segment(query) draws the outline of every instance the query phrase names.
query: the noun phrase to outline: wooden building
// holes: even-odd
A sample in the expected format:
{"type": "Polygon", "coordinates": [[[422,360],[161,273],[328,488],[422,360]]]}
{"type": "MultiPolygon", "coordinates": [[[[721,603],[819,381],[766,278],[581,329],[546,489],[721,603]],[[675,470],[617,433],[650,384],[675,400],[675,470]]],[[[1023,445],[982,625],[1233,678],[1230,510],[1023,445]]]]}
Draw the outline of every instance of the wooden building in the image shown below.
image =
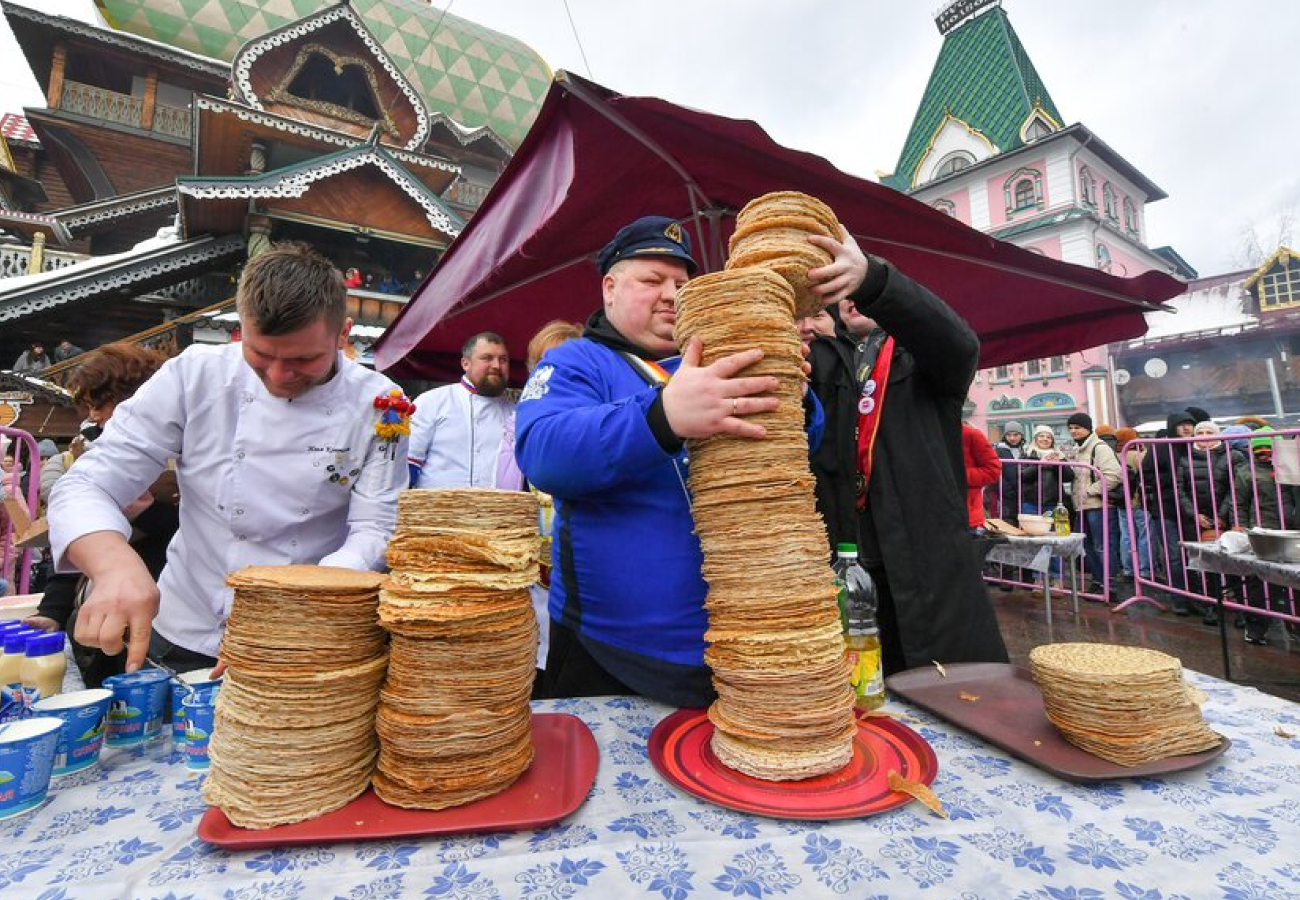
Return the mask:
{"type": "MultiPolygon", "coordinates": [[[[386,0],[330,5],[301,18],[272,14],[281,0],[264,0],[260,26],[249,32],[247,16],[232,16],[238,3],[212,0],[208,7],[231,7],[228,40],[214,44],[228,60],[185,48],[185,32],[140,35],[143,21],[162,22],[165,15],[137,17],[116,3],[101,8],[121,30],[95,27],[6,1],[0,5],[46,98],[46,107],[25,109],[27,139],[0,142],[0,257],[0,367],[12,360],[34,339],[51,346],[64,339],[87,349],[121,338],[178,347],[192,338],[224,341],[235,328],[233,287],[242,262],[279,240],[310,242],[343,269],[356,268],[366,279],[349,296],[357,351],[364,354],[483,199],[538,107],[545,85],[531,86],[546,66],[530,50],[498,34],[493,39],[510,47],[510,68],[529,68],[533,81],[514,102],[511,140],[494,130],[501,117],[467,125],[453,117],[465,104],[446,100],[433,71],[442,68],[462,79],[471,70],[446,52],[394,61],[386,0]]],[[[493,33],[455,18],[435,29],[433,19],[409,21],[443,43],[477,33],[478,47],[493,33]]],[[[54,383],[65,382],[76,358],[41,374],[54,383]]],[[[500,82],[499,66],[472,68],[486,85],[500,82]]],[[[465,39],[463,57],[477,52],[465,39]]]]}

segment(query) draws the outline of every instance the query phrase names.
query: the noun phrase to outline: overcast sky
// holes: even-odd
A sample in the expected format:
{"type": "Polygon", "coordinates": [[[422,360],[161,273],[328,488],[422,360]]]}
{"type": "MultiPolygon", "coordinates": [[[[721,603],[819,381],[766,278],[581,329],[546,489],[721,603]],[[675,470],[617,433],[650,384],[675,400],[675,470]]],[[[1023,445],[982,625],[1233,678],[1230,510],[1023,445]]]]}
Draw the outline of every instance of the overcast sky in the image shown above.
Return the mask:
{"type": "MultiPolygon", "coordinates": [[[[1295,38],[1300,32],[1300,4],[1282,0],[1005,0],[1010,19],[1067,124],[1082,122],[1170,195],[1147,208],[1150,244],[1172,244],[1203,276],[1241,267],[1243,233],[1254,227],[1266,252],[1276,245],[1286,213],[1300,210],[1300,119],[1292,107],[1300,85],[1295,38]]],[[[782,144],[821,154],[845,171],[868,177],[892,171],[942,42],[932,19],[940,0],[689,0],[567,0],[586,63],[561,0],[452,0],[451,12],[516,37],[533,47],[554,69],[570,69],[623,93],[656,96],[714,113],[755,120],[782,144]]],[[[43,103],[4,24],[0,22],[0,112],[43,103]]],[[[27,0],[43,10],[93,20],[93,0],[27,0]]]]}

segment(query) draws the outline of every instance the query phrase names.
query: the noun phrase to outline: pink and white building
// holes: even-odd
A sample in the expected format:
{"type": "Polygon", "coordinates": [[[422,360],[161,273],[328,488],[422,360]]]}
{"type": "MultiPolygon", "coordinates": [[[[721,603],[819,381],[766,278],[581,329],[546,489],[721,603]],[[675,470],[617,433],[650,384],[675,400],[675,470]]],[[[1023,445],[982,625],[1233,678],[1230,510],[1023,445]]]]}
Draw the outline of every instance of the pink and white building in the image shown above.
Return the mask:
{"type": "MultiPolygon", "coordinates": [[[[1167,197],[1160,188],[1081,123],[1066,126],[999,3],[988,0],[958,0],[941,11],[937,20],[944,42],[894,172],[881,180],[977,229],[1049,257],[1130,277],[1154,269],[1187,278],[1197,274],[1169,247],[1150,247],[1146,226],[1145,205],[1167,197]]],[[[1066,419],[1074,412],[1087,411],[1095,422],[1118,425],[1112,362],[1107,346],[1065,356],[1029,360],[978,372],[968,397],[969,421],[997,440],[1006,421],[1018,420],[1029,434],[1035,425],[1048,424],[1064,439],[1066,419]]]]}

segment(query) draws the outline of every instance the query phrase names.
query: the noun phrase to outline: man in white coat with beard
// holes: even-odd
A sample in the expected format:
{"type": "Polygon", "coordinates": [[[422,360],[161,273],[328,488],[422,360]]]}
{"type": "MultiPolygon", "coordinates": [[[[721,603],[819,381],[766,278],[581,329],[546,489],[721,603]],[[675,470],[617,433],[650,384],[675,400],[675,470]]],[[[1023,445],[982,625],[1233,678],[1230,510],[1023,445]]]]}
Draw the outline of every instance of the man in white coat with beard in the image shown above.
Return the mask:
{"type": "Polygon", "coordinates": [[[503,338],[494,332],[483,332],[470,337],[463,346],[461,363],[463,374],[459,382],[425,392],[416,399],[416,411],[411,420],[411,436],[408,454],[411,472],[411,486],[417,488],[464,488],[469,487],[519,489],[519,484],[497,485],[497,464],[503,437],[514,417],[514,404],[505,394],[509,376],[509,354],[503,338]]]}

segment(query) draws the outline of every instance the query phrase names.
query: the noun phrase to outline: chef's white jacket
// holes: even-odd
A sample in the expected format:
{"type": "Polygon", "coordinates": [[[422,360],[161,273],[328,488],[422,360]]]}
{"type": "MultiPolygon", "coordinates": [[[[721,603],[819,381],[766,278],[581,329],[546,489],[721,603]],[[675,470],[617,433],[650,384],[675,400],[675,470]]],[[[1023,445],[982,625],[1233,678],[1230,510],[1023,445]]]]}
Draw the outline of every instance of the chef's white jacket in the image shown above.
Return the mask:
{"type": "Polygon", "coordinates": [[[463,379],[459,383],[443,386],[424,393],[415,400],[416,412],[411,419],[410,462],[423,467],[415,486],[421,488],[497,487],[497,463],[507,423],[514,417],[514,403],[505,396],[487,397],[477,393],[463,379]]]}
{"type": "Polygon", "coordinates": [[[170,642],[205,655],[216,656],[233,595],[225,583],[226,575],[249,565],[321,564],[357,569],[380,569],[396,519],[397,496],[407,482],[406,439],[388,445],[374,433],[379,414],[372,401],[396,387],[389,379],[340,356],[335,376],[291,401],[272,396],[243,359],[239,344],[192,347],[168,362],[127,401],[117,407],[102,436],[52,489],[49,514],[51,543],[57,568],[68,571],[64,558],[69,543],[91,532],[113,530],[130,539],[131,526],[120,510],[148,489],[171,459],[177,459],[181,526],[168,548],[167,564],[159,580],[161,607],[154,626],[170,642]]]}

